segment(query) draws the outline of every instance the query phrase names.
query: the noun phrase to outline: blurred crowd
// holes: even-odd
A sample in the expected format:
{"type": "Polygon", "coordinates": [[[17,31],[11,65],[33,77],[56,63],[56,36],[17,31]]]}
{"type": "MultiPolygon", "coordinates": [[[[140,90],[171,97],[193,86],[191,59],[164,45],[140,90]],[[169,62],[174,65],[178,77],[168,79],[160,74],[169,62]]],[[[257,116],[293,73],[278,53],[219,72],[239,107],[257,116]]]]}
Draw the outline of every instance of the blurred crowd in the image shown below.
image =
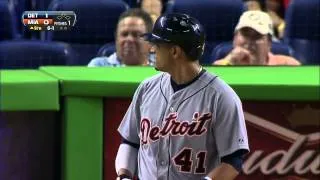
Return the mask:
{"type": "Polygon", "coordinates": [[[44,65],[76,65],[93,67],[100,66],[118,66],[145,65],[152,66],[156,59],[156,53],[152,45],[142,39],[142,35],[152,31],[152,26],[159,16],[169,13],[185,13],[198,19],[204,27],[206,32],[206,43],[203,55],[200,60],[201,65],[320,65],[319,45],[320,41],[320,1],[316,0],[205,0],[201,1],[187,0],[0,0],[0,22],[4,25],[0,27],[0,69],[35,68],[44,65]],[[32,32],[26,29],[21,22],[21,13],[28,10],[73,11],[78,15],[76,25],[70,31],[32,32]]]}

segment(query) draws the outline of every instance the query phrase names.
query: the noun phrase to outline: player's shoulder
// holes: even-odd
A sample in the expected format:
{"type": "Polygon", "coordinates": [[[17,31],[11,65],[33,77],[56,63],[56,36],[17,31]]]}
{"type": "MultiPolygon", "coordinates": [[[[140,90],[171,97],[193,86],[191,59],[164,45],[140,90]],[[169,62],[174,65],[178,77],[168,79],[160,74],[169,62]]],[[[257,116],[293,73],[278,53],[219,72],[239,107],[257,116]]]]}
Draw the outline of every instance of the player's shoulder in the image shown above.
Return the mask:
{"type": "Polygon", "coordinates": [[[162,72],[152,76],[145,79],[140,83],[140,87],[144,89],[156,88],[157,84],[158,86],[159,84],[162,80],[163,79],[165,78],[166,79],[168,75],[166,74],[168,73],[164,73],[162,72]]]}
{"type": "Polygon", "coordinates": [[[161,78],[167,74],[162,72],[157,74],[156,74],[147,78],[142,81],[142,84],[152,84],[157,83],[160,79],[161,81],[161,78]]]}
{"type": "Polygon", "coordinates": [[[207,73],[207,79],[211,79],[213,80],[208,83],[208,88],[209,88],[217,95],[226,95],[238,97],[238,95],[236,93],[229,84],[227,84],[224,80],[214,73],[208,72],[207,73]]]}

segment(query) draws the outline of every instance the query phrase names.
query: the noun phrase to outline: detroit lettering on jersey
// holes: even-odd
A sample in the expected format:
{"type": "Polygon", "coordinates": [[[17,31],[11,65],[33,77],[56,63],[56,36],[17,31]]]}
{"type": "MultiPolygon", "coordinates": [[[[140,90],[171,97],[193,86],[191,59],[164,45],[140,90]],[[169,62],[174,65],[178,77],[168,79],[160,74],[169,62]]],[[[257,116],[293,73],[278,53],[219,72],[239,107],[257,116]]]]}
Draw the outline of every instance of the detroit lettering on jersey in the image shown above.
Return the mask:
{"type": "Polygon", "coordinates": [[[169,135],[174,136],[182,136],[186,135],[191,136],[199,136],[207,132],[207,129],[205,125],[208,121],[212,119],[212,113],[205,113],[201,115],[200,114],[199,112],[194,113],[191,122],[187,120],[183,121],[182,120],[178,121],[178,114],[179,113],[175,112],[174,113],[170,113],[164,120],[164,124],[162,128],[158,126],[153,126],[152,128],[151,123],[153,121],[148,118],[142,118],[140,125],[140,131],[141,143],[144,144],[148,144],[148,143],[157,141],[159,138],[164,137],[169,135]]]}

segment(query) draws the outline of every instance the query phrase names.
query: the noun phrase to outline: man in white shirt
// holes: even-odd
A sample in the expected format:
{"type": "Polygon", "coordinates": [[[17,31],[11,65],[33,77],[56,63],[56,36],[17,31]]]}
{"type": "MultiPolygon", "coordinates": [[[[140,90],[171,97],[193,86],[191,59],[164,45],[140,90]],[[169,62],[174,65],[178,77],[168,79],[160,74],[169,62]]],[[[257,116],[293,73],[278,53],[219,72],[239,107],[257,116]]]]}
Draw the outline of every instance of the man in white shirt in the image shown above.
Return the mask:
{"type": "Polygon", "coordinates": [[[141,35],[152,31],[153,22],[149,14],[144,11],[140,9],[130,9],[120,15],[115,35],[116,43],[116,52],[107,57],[97,57],[91,60],[87,67],[91,67],[112,66],[141,65],[153,65],[153,55],[150,51],[152,46],[147,42],[142,39],[141,35]]]}

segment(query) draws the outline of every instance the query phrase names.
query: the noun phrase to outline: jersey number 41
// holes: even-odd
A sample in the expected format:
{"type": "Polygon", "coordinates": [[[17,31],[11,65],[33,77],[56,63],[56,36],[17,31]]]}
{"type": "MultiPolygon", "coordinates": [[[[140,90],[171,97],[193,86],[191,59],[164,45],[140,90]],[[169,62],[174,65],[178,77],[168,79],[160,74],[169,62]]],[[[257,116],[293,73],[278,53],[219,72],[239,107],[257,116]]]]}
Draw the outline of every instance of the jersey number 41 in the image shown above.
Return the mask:
{"type": "MultiPolygon", "coordinates": [[[[193,149],[189,148],[184,148],[175,156],[173,158],[174,164],[180,168],[178,169],[182,172],[187,173],[191,173],[192,171],[193,163],[192,157],[193,149]]],[[[195,163],[197,163],[194,171],[195,174],[202,174],[206,173],[205,163],[206,155],[207,152],[205,151],[199,151],[198,153],[197,151],[196,158],[198,159],[194,160],[198,162],[195,163]]]]}

